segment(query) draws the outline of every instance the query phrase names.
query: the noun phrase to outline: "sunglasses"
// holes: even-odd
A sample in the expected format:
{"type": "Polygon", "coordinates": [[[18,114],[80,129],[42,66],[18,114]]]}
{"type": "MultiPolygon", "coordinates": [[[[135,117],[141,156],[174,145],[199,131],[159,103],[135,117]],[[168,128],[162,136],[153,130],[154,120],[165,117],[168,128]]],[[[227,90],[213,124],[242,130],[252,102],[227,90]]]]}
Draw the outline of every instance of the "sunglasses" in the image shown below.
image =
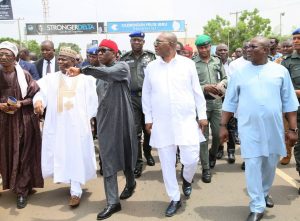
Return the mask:
{"type": "Polygon", "coordinates": [[[153,44],[154,44],[155,47],[165,43],[170,43],[168,44],[173,43],[174,45],[174,42],[166,41],[155,40],[153,44]]]}
{"type": "Polygon", "coordinates": [[[113,51],[111,49],[107,48],[99,48],[98,51],[98,53],[100,53],[104,54],[108,51],[113,51]]]}

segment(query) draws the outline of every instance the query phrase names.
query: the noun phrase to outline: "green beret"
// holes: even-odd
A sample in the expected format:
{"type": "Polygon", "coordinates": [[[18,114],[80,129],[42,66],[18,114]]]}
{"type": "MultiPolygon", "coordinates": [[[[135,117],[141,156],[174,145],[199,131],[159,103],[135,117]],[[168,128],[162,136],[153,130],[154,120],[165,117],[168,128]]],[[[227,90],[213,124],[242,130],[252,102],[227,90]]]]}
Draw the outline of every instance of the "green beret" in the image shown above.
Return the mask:
{"type": "Polygon", "coordinates": [[[201,46],[206,45],[211,43],[211,38],[207,35],[199,35],[195,41],[195,45],[197,46],[201,46]]]}

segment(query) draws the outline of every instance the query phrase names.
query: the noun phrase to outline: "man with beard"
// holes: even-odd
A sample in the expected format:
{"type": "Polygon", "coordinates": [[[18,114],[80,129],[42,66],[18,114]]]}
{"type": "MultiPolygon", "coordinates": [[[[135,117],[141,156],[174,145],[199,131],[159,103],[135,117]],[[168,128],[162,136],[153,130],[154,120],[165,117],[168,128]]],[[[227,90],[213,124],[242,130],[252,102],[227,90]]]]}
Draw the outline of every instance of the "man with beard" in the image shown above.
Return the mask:
{"type": "Polygon", "coordinates": [[[6,41],[0,44],[0,62],[1,66],[0,73],[0,130],[1,137],[0,144],[0,173],[1,171],[3,189],[9,189],[17,194],[17,208],[22,209],[27,205],[27,197],[32,192],[32,188],[37,187],[42,188],[44,184],[41,168],[41,138],[38,117],[33,113],[32,100],[33,96],[38,92],[39,88],[28,72],[22,69],[16,61],[18,50],[14,44],[6,41]]]}
{"type": "MultiPolygon", "coordinates": [[[[69,76],[76,76],[80,74],[89,75],[107,82],[102,95],[98,94],[98,102],[97,125],[98,136],[103,169],[104,185],[107,203],[107,207],[97,215],[97,220],[102,220],[121,210],[120,198],[123,200],[131,197],[136,187],[136,183],[133,170],[136,163],[137,151],[137,139],[134,121],[133,110],[131,101],[129,85],[130,81],[130,70],[127,62],[117,62],[116,58],[118,51],[118,45],[112,40],[105,39],[100,42],[98,58],[100,62],[103,66],[98,67],[88,66],[81,69],[73,67],[68,70],[69,76]],[[126,185],[119,198],[118,193],[117,172],[123,169],[126,179],[126,185]]],[[[97,92],[99,91],[97,86],[97,92]]]]}
{"type": "Polygon", "coordinates": [[[272,61],[274,61],[282,56],[282,54],[278,52],[278,48],[279,40],[275,37],[271,37],[269,38],[270,44],[270,50],[269,59],[272,61]]]}
{"type": "Polygon", "coordinates": [[[140,177],[142,173],[143,164],[142,153],[142,145],[143,147],[143,152],[147,162],[147,165],[154,166],[155,164],[154,158],[152,156],[151,151],[151,147],[149,144],[150,136],[145,130],[145,117],[142,110],[142,88],[144,77],[144,71],[148,64],[150,62],[155,59],[155,54],[152,52],[147,50],[143,50],[143,46],[145,42],[144,38],[145,34],[142,32],[137,31],[129,34],[132,51],[127,52],[122,56],[120,60],[124,61],[128,64],[130,68],[131,80],[130,85],[132,105],[134,110],[134,115],[138,140],[138,156],[134,172],[136,178],[140,177]]]}

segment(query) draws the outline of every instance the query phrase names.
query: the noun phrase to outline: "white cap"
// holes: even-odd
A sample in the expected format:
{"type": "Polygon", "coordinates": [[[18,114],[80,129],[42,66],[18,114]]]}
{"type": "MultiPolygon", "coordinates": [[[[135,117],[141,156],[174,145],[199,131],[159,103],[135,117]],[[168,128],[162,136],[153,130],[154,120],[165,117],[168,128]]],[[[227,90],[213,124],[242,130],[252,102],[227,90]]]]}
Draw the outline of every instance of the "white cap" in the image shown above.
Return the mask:
{"type": "Polygon", "coordinates": [[[18,49],[16,45],[8,41],[3,41],[5,42],[0,43],[0,49],[7,49],[13,52],[14,56],[17,57],[18,53],[18,49]]]}

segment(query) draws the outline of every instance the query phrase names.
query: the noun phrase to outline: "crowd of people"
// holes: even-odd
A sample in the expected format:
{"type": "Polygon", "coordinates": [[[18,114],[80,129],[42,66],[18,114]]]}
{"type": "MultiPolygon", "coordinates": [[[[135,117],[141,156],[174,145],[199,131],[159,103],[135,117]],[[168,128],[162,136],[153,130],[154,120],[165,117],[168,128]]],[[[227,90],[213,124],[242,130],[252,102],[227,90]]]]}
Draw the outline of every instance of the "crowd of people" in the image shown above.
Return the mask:
{"type": "Polygon", "coordinates": [[[212,179],[211,171],[224,155],[224,143],[227,142],[227,159],[230,164],[235,163],[235,146],[240,143],[248,194],[250,198],[250,212],[246,221],[262,220],[266,207],[272,208],[274,203],[269,193],[275,176],[275,170],[279,161],[283,166],[290,162],[293,146],[296,160],[296,168],[300,176],[300,137],[297,132],[300,125],[299,99],[300,95],[300,28],[292,32],[292,38],[279,43],[277,38],[258,36],[248,40],[230,56],[228,46],[223,43],[217,45],[215,54],[211,54],[211,37],[207,35],[200,35],[195,39],[196,54],[189,45],[181,45],[174,33],[164,32],[159,34],[154,43],[155,52],[144,49],[145,33],[138,31],[130,34],[129,39],[132,50],[122,55],[115,40],[103,39],[100,44],[87,49],[87,60],[82,61],[80,55],[69,47],[63,47],[56,54],[53,42],[49,40],[41,42],[42,58],[34,62],[29,61],[29,51],[7,41],[0,43],[0,134],[0,167],[3,189],[9,189],[16,194],[17,200],[16,204],[19,209],[26,208],[29,195],[35,192],[34,188],[43,188],[45,177],[53,177],[53,183],[66,183],[70,185],[69,205],[74,208],[80,204],[83,184],[96,177],[96,159],[93,139],[97,138],[99,143],[99,159],[100,173],[103,177],[107,205],[97,216],[97,220],[103,220],[122,209],[120,201],[130,198],[134,194],[137,183],[135,179],[143,175],[143,155],[148,166],[155,166],[155,161],[152,155],[152,148],[156,148],[160,162],[164,184],[170,203],[165,212],[166,217],[174,216],[182,204],[176,172],[177,161],[181,161],[182,192],[187,199],[191,196],[193,178],[200,161],[202,169],[202,181],[209,184],[212,179]],[[121,194],[118,193],[117,174],[121,170],[126,178],[126,184],[121,194]],[[212,139],[210,149],[209,144],[210,131],[212,139]]]}

